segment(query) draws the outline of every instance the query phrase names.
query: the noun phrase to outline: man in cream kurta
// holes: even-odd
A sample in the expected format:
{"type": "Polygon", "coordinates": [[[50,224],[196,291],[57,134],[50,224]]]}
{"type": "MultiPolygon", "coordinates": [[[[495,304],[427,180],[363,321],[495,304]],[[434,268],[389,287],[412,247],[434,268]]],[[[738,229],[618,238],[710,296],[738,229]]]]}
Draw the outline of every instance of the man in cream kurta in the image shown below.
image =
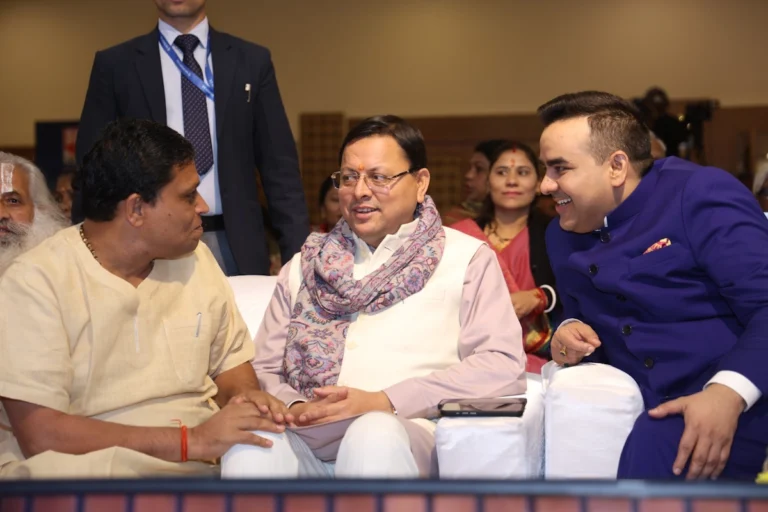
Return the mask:
{"type": "Polygon", "coordinates": [[[84,170],[98,192],[111,177],[105,170],[126,159],[119,147],[130,146],[135,157],[145,163],[143,150],[161,161],[165,150],[179,160],[168,165],[124,171],[132,176],[121,181],[128,199],[121,199],[119,191],[101,200],[100,207],[112,199],[115,210],[111,220],[92,221],[86,211],[86,224],[65,229],[17,259],[0,279],[0,395],[4,405],[0,419],[0,477],[125,477],[170,474],[208,474],[216,471],[214,460],[238,439],[249,439],[255,423],[273,424],[259,418],[247,426],[237,422],[245,415],[259,416],[255,403],[262,399],[249,361],[255,353],[246,326],[237,309],[230,286],[209,249],[198,241],[198,231],[177,230],[179,217],[199,225],[199,213],[207,208],[195,191],[198,179],[190,159],[193,152],[188,142],[168,128],[145,121],[121,121],[104,135],[107,141],[84,170]],[[149,258],[140,280],[125,278],[110,270],[119,255],[135,253],[127,264],[149,258]],[[139,201],[130,177],[141,176],[159,186],[153,205],[143,201],[126,207],[126,202],[139,201]],[[150,209],[160,213],[164,237],[153,236],[150,209]],[[178,200],[177,187],[192,190],[194,201],[178,200]]]}
{"type": "MultiPolygon", "coordinates": [[[[218,390],[212,379],[253,357],[253,346],[248,339],[247,329],[234,304],[232,292],[208,248],[201,243],[192,255],[173,261],[157,260],[149,277],[137,288],[101,268],[82,242],[76,225],[61,232],[17,260],[0,282],[0,396],[42,405],[66,413],[135,426],[174,427],[179,422],[193,427],[206,421],[219,409],[212,399],[218,390]]],[[[0,421],[0,476],[55,476],[66,470],[69,476],[81,476],[77,456],[46,453],[25,461],[4,410],[0,421]]],[[[206,471],[205,465],[193,463],[185,465],[162,461],[133,451],[117,450],[116,472],[134,473],[206,471]]]]}

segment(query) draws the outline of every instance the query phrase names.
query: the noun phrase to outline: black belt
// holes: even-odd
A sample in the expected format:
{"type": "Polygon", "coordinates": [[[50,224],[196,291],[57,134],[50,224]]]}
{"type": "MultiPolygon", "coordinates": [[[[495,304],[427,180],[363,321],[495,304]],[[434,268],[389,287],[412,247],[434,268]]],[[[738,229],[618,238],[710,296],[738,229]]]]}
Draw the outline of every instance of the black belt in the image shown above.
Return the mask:
{"type": "Polygon", "coordinates": [[[212,216],[202,216],[202,225],[204,232],[217,231],[221,231],[225,230],[224,218],[223,215],[214,215],[212,216]]]}

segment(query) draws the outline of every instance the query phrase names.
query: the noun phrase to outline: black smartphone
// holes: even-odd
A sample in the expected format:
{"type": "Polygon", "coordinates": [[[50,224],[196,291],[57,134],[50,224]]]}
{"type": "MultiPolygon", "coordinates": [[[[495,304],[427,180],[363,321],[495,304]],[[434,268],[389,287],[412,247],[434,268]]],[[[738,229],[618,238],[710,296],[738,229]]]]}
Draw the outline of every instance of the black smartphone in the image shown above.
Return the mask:
{"type": "Polygon", "coordinates": [[[501,416],[512,417],[522,417],[527,403],[527,398],[480,398],[478,399],[449,399],[443,400],[439,403],[438,408],[441,416],[446,417],[466,416],[487,417],[501,416]]]}

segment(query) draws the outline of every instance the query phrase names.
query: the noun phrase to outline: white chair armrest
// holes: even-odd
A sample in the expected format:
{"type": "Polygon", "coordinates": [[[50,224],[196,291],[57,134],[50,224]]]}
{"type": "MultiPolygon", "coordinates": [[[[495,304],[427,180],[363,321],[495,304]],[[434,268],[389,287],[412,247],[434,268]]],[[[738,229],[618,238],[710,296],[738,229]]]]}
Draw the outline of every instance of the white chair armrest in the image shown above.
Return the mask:
{"type": "Polygon", "coordinates": [[[543,395],[540,376],[528,373],[527,380],[528,389],[524,395],[519,395],[527,398],[526,410],[521,418],[443,418],[439,420],[435,436],[441,478],[515,479],[538,478],[543,474],[543,436],[544,418],[543,395]]]}
{"type": "Polygon", "coordinates": [[[615,479],[623,446],[637,418],[644,410],[644,403],[638,386],[628,374],[611,366],[602,364],[582,364],[568,368],[557,367],[554,363],[548,363],[542,371],[543,376],[546,372],[545,411],[545,476],[552,479],[567,478],[615,479]]]}

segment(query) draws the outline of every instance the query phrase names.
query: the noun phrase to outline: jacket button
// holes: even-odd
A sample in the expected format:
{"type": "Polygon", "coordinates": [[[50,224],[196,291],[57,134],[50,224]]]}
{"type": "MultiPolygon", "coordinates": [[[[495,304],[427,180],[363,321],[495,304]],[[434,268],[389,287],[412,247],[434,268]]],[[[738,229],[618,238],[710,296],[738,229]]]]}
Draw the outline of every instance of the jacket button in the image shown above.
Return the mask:
{"type": "Polygon", "coordinates": [[[618,294],[617,296],[616,294],[616,299],[621,302],[626,302],[627,300],[627,299],[624,295],[620,294],[618,294]]]}
{"type": "Polygon", "coordinates": [[[599,269],[598,269],[597,265],[593,264],[588,267],[589,274],[593,276],[597,274],[599,269]]]}
{"type": "Polygon", "coordinates": [[[626,325],[622,327],[622,332],[623,334],[628,336],[629,335],[632,333],[632,328],[630,325],[626,325]]]}
{"type": "Polygon", "coordinates": [[[649,357],[644,360],[644,364],[646,368],[651,369],[654,367],[654,363],[655,364],[653,359],[649,357]]]}
{"type": "Polygon", "coordinates": [[[611,234],[608,232],[601,232],[600,237],[601,242],[603,243],[607,243],[611,241],[611,234]]]}

